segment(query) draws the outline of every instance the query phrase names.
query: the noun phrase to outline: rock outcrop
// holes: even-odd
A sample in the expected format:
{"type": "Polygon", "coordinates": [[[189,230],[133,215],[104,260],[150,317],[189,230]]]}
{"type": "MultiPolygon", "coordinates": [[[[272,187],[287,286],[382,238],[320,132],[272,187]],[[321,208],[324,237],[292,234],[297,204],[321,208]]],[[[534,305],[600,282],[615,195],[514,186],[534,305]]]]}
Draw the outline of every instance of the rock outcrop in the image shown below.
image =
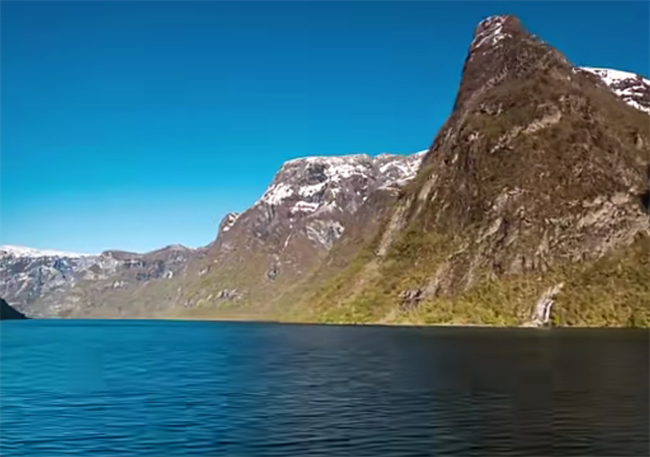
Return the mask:
{"type": "Polygon", "coordinates": [[[14,320],[27,319],[27,317],[22,313],[18,311],[7,303],[4,299],[0,297],[0,320],[14,320]]]}

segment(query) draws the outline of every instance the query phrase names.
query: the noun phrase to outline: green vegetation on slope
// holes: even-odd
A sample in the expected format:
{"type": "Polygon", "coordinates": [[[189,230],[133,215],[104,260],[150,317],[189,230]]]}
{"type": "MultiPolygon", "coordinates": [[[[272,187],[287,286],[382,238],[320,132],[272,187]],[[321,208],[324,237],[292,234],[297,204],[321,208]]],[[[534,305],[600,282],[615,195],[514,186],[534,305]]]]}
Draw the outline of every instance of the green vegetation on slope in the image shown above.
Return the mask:
{"type": "Polygon", "coordinates": [[[310,320],[333,323],[370,323],[440,325],[481,325],[514,326],[522,325],[529,320],[535,303],[548,288],[560,283],[565,283],[553,309],[554,326],[619,326],[650,327],[650,239],[642,235],[630,246],[615,251],[597,260],[583,263],[567,263],[542,274],[526,274],[485,281],[458,295],[428,298],[415,306],[402,306],[397,291],[423,284],[439,264],[434,260],[449,249],[431,234],[421,237],[414,231],[396,246],[384,265],[379,265],[366,250],[348,267],[315,293],[300,307],[305,314],[292,316],[292,320],[310,320]],[[408,268],[419,263],[421,268],[408,268]]]}
{"type": "Polygon", "coordinates": [[[558,275],[566,281],[564,289],[558,297],[554,318],[557,325],[584,326],[650,326],[650,239],[646,236],[640,237],[630,246],[616,251],[596,261],[583,264],[570,264],[561,269],[558,275]]]}

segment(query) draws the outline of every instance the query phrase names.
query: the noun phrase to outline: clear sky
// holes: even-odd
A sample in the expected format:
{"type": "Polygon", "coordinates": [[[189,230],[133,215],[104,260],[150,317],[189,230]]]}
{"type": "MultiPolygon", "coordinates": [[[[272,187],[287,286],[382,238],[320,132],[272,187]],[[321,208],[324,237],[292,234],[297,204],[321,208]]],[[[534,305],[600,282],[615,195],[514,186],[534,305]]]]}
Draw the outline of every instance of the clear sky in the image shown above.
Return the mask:
{"type": "Polygon", "coordinates": [[[228,211],[242,211],[258,199],[284,161],[298,156],[418,151],[427,148],[450,112],[475,24],[488,15],[509,13],[519,16],[526,28],[561,50],[575,63],[650,74],[650,9],[648,1],[626,2],[384,2],[106,2],[2,2],[0,8],[0,110],[0,243],[95,253],[110,248],[144,251],[175,243],[196,247],[213,241],[221,217],[228,211]]]}

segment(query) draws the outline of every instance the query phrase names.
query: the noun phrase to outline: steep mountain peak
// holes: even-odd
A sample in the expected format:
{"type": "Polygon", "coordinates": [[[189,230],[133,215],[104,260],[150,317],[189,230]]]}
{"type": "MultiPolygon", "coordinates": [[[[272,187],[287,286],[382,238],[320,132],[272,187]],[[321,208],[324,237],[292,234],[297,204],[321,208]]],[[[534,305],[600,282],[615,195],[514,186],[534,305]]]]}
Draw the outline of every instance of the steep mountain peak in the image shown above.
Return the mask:
{"type": "Polygon", "coordinates": [[[509,15],[492,15],[480,22],[475,29],[474,38],[469,49],[473,52],[479,49],[478,48],[490,45],[495,45],[504,38],[512,36],[512,32],[519,32],[523,31],[520,21],[515,16],[509,15]]]}
{"type": "Polygon", "coordinates": [[[227,215],[221,222],[218,238],[211,245],[198,271],[202,281],[214,284],[215,290],[201,289],[193,300],[202,295],[205,300],[219,300],[233,288],[242,293],[246,300],[266,300],[276,291],[296,281],[319,264],[344,233],[365,226],[367,220],[378,220],[378,212],[382,210],[381,204],[397,197],[402,186],[416,174],[426,151],[408,155],[384,154],[373,156],[363,154],[323,157],[301,157],[284,163],[261,198],[241,215],[227,215]]]}
{"type": "Polygon", "coordinates": [[[463,108],[482,94],[506,80],[521,79],[549,68],[563,68],[570,72],[570,64],[562,54],[558,51],[527,32],[517,17],[509,15],[500,15],[489,17],[478,24],[475,30],[474,38],[470,45],[467,57],[463,68],[461,83],[453,110],[456,111],[463,108]]]}
{"type": "Polygon", "coordinates": [[[563,54],[526,31],[514,15],[489,16],[476,26],[468,51],[453,112],[428,150],[408,155],[379,154],[297,158],[284,163],[261,198],[243,213],[229,213],[222,219],[216,240],[205,248],[193,249],[174,245],[144,254],[111,250],[96,256],[35,250],[14,246],[0,247],[0,295],[15,303],[17,309],[33,316],[152,316],[177,306],[201,313],[213,306],[225,314],[241,306],[263,314],[285,304],[300,313],[295,304],[316,310],[317,319],[353,321],[409,319],[418,311],[438,321],[460,318],[457,323],[475,322],[476,318],[492,323],[523,319],[538,296],[554,296],[558,281],[566,280],[564,316],[592,313],[594,298],[604,304],[607,315],[615,304],[627,314],[635,295],[650,323],[647,307],[648,235],[647,197],[650,144],[647,115],[650,111],[650,80],[632,73],[593,67],[581,69],[569,63],[563,54]],[[613,260],[615,269],[589,270],[597,262],[613,260]],[[644,264],[626,254],[631,245],[644,264]],[[637,283],[624,283],[637,275],[637,283]]]}
{"type": "Polygon", "coordinates": [[[634,88],[645,83],[644,79],[628,73],[590,68],[583,71],[569,62],[561,52],[525,31],[519,21],[509,16],[497,16],[486,19],[478,26],[465,63],[455,107],[450,117],[437,136],[424,162],[409,204],[413,207],[403,211],[413,220],[401,222],[408,227],[418,226],[439,236],[458,239],[459,256],[443,266],[457,270],[447,274],[448,290],[459,291],[476,284],[480,277],[498,277],[529,272],[543,272],[562,262],[597,259],[614,249],[630,245],[638,233],[647,233],[650,228],[639,197],[642,192],[649,145],[647,117],[623,103],[635,106],[625,96],[641,95],[634,88]]]}

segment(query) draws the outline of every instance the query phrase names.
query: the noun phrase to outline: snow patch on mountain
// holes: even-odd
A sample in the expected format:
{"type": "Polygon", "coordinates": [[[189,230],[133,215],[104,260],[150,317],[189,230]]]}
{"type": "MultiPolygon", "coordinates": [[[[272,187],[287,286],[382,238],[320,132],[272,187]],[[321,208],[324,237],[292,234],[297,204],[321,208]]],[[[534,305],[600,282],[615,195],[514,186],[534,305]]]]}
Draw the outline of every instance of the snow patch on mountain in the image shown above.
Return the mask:
{"type": "Polygon", "coordinates": [[[480,22],[475,31],[475,37],[471,45],[471,50],[474,51],[480,47],[488,44],[492,46],[496,44],[508,35],[503,31],[507,16],[501,16],[497,15],[495,16],[491,16],[480,22]]]}
{"type": "Polygon", "coordinates": [[[285,183],[281,182],[280,183],[274,184],[267,190],[260,201],[266,203],[270,205],[277,205],[281,203],[284,199],[293,196],[294,192],[291,186],[285,183]]]}
{"type": "Polygon", "coordinates": [[[321,183],[320,183],[312,185],[302,186],[299,190],[298,192],[301,196],[306,197],[310,197],[320,192],[325,188],[326,184],[325,182],[321,183]]]}
{"type": "Polygon", "coordinates": [[[596,75],[617,95],[629,105],[637,109],[650,114],[650,80],[640,75],[630,72],[612,69],[588,67],[581,67],[580,69],[596,75]]]}
{"type": "Polygon", "coordinates": [[[333,220],[313,220],[305,228],[307,237],[313,242],[319,244],[324,248],[328,250],[332,247],[335,242],[340,238],[344,231],[344,227],[337,221],[333,220]]]}
{"type": "Polygon", "coordinates": [[[630,72],[618,70],[601,68],[587,67],[581,67],[581,69],[595,74],[598,76],[609,86],[626,79],[640,79],[646,84],[650,84],[650,80],[644,78],[640,75],[630,72]]]}
{"type": "Polygon", "coordinates": [[[71,292],[79,283],[93,284],[93,294],[99,294],[108,289],[123,289],[131,287],[135,290],[150,280],[167,280],[173,278],[184,269],[189,260],[200,254],[199,250],[193,249],[180,245],[172,245],[152,252],[141,254],[118,251],[105,251],[98,255],[84,254],[50,250],[41,250],[22,246],[4,245],[0,247],[0,295],[15,304],[17,309],[32,317],[52,317],[65,308],[71,310],[79,310],[89,304],[78,300],[78,296],[71,292]]]}
{"type": "Polygon", "coordinates": [[[224,232],[228,232],[235,223],[239,217],[240,213],[228,213],[224,218],[221,224],[221,231],[224,232]]]}
{"type": "Polygon", "coordinates": [[[291,208],[291,214],[294,215],[298,213],[312,213],[318,209],[320,205],[316,202],[311,202],[299,201],[291,208]]]}

